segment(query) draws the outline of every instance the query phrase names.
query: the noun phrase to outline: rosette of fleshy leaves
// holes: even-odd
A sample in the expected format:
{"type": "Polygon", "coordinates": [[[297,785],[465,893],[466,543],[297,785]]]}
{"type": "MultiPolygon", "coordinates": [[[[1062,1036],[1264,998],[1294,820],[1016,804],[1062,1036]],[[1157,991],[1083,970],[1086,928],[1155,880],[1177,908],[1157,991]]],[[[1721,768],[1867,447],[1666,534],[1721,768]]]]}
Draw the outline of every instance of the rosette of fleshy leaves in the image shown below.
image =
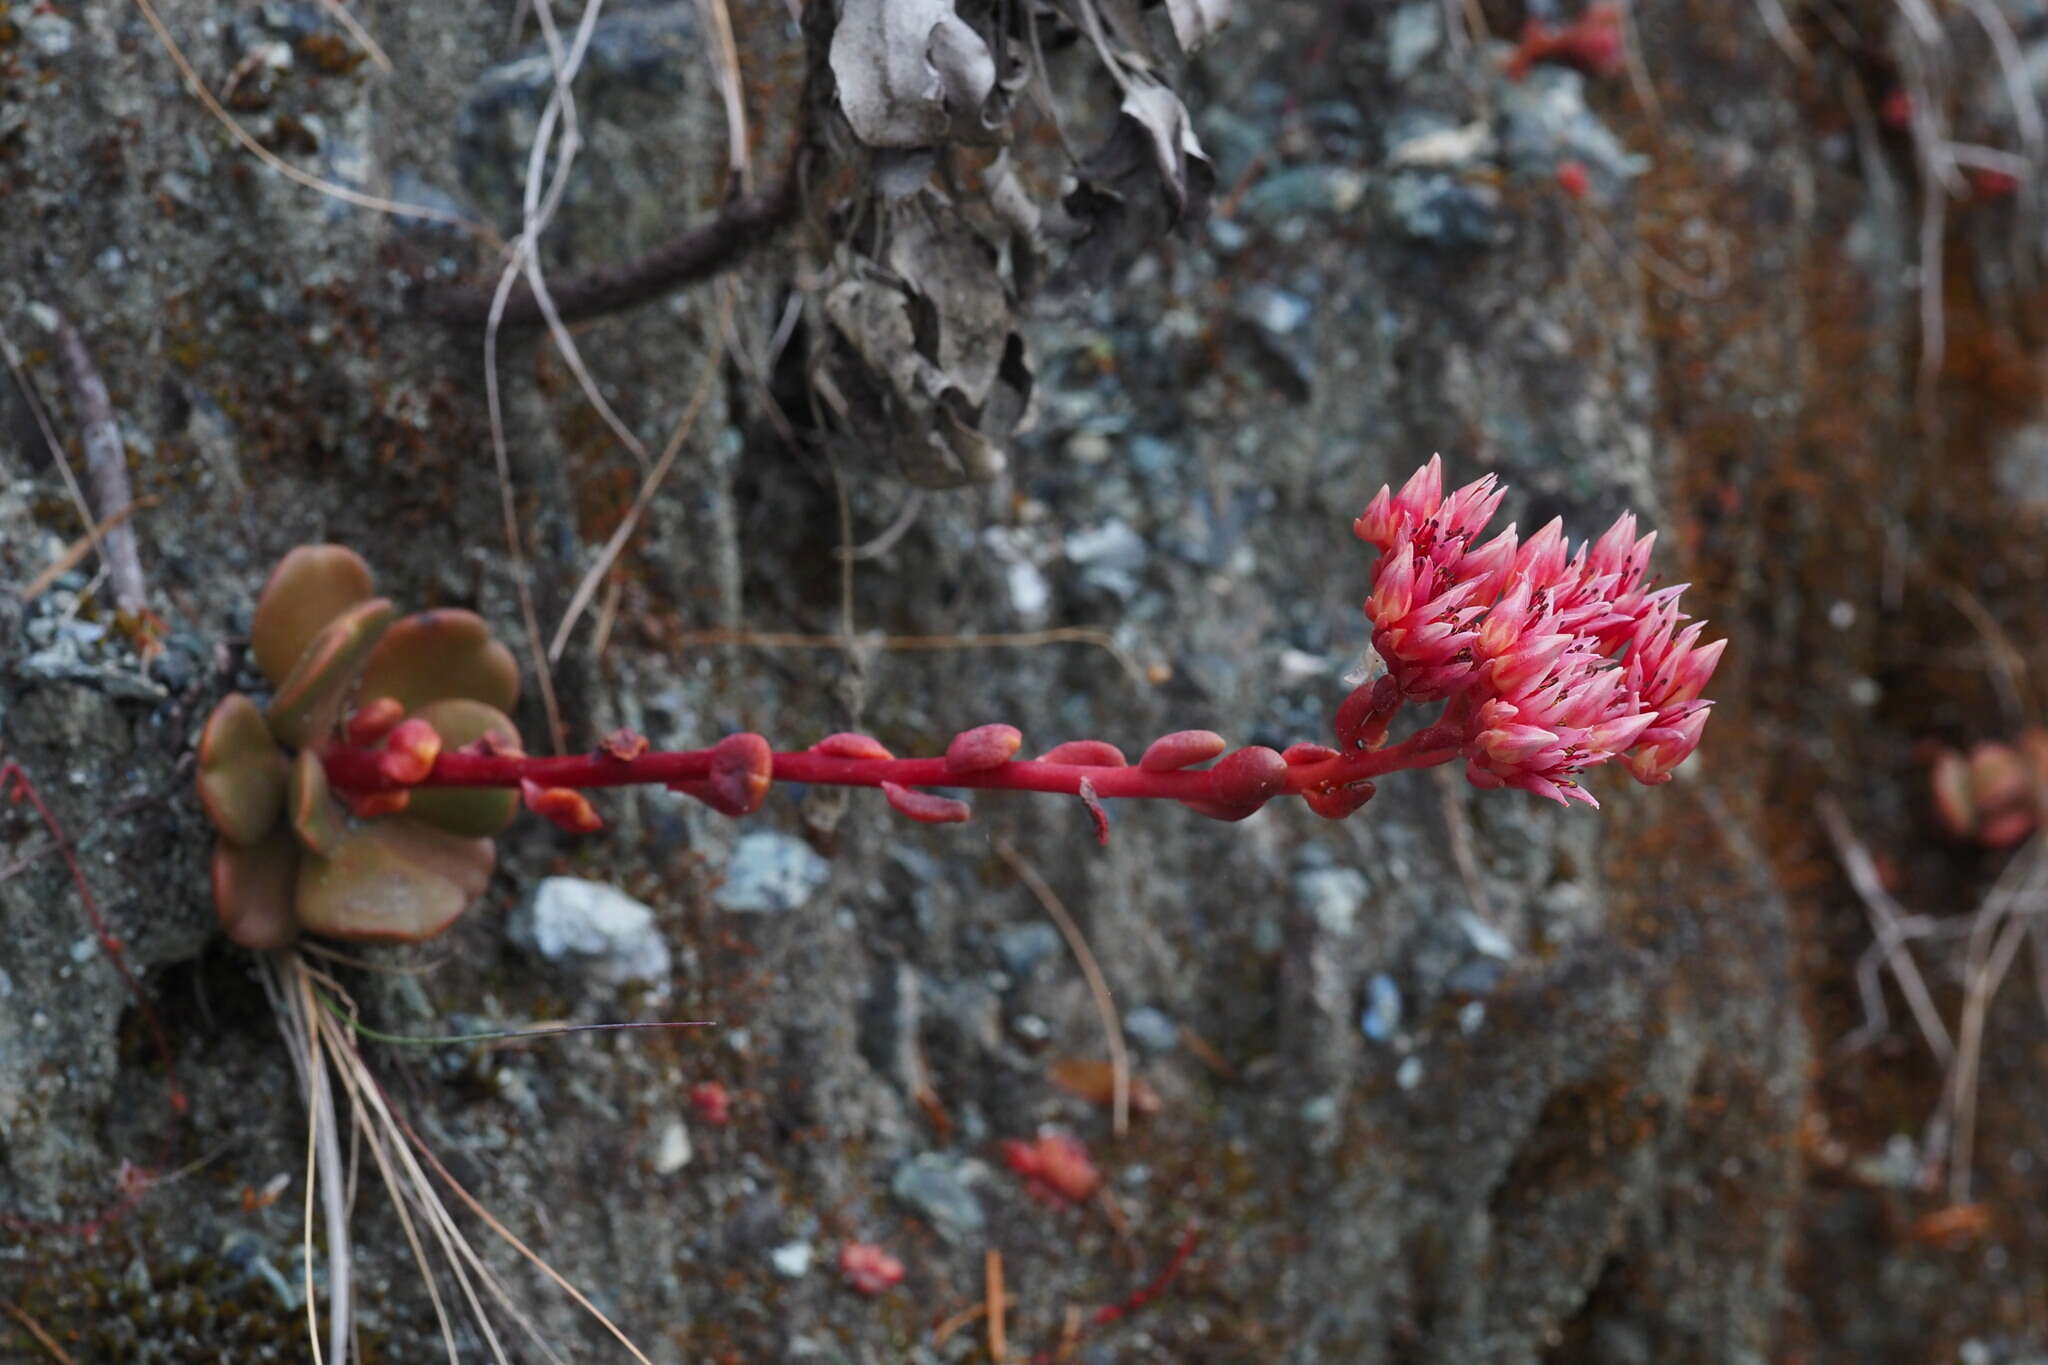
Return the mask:
{"type": "Polygon", "coordinates": [[[496,861],[494,838],[517,813],[517,793],[494,789],[442,789],[372,793],[344,798],[330,789],[320,756],[337,743],[380,751],[384,762],[422,776],[442,747],[516,755],[521,741],[509,717],[520,690],[517,663],[480,617],[462,609],[436,609],[398,618],[391,602],[375,595],[371,570],[355,552],[333,544],[292,549],[276,566],[259,600],[250,632],[253,661],[276,690],[265,708],[237,692],[217,705],[200,736],[197,786],[202,805],[220,836],[213,855],[212,882],[217,913],[230,939],[255,950],[283,946],[303,931],[341,939],[416,942],[442,933],[481,895],[496,861]]]}

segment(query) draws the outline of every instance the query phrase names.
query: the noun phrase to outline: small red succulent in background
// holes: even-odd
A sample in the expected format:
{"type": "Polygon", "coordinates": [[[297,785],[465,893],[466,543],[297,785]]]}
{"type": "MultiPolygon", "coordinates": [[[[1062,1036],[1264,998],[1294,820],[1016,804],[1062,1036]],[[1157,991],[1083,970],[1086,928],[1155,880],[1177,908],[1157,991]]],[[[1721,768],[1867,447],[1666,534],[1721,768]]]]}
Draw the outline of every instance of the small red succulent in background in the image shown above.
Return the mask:
{"type": "Polygon", "coordinates": [[[1943,746],[1934,750],[1928,774],[1935,815],[1949,835],[1992,848],[2012,846],[2033,833],[2040,825],[2042,793],[2048,790],[2048,732],[2031,726],[2020,735],[2017,747],[1993,741],[1978,742],[1967,753],[1943,746]]]}
{"type": "Polygon", "coordinates": [[[1509,61],[1506,75],[1515,81],[1524,78],[1533,64],[1546,63],[1568,66],[1594,78],[1610,78],[1620,73],[1627,65],[1622,7],[1612,3],[1590,4],[1575,21],[1558,28],[1531,17],[1525,24],[1519,44],[1509,61]]]}

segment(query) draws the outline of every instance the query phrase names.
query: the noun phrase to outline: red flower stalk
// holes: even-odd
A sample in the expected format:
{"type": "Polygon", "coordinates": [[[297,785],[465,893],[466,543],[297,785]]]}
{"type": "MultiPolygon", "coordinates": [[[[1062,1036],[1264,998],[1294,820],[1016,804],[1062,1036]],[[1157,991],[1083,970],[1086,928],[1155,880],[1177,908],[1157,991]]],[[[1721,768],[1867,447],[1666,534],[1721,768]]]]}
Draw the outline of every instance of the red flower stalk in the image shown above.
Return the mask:
{"type": "Polygon", "coordinates": [[[1383,487],[1354,524],[1355,533],[1381,551],[1365,610],[1385,673],[1347,696],[1334,717],[1337,747],[1239,748],[1205,729],[1175,732],[1151,742],[1135,765],[1104,740],[1069,740],[1032,759],[1018,759],[1024,736],[1009,724],[985,724],[956,734],[941,757],[898,758],[870,735],[834,733],[803,752],[777,752],[759,735],[735,734],[706,750],[650,753],[640,735],[615,731],[587,756],[529,757],[495,741],[444,749],[423,721],[408,719],[387,732],[367,722],[322,755],[328,783],[353,802],[430,786],[518,788],[527,806],[577,833],[602,825],[581,789],[659,783],[736,817],[759,810],[775,781],[878,787],[896,812],[922,823],[953,823],[971,818],[967,803],[928,788],[1034,790],[1080,797],[1106,840],[1102,801],[1169,798],[1213,819],[1244,820],[1277,796],[1296,795],[1320,815],[1340,820],[1369,801],[1382,775],[1463,758],[1469,780],[1481,787],[1515,787],[1558,801],[1598,805],[1577,781],[1583,770],[1618,757],[1641,782],[1660,783],[1696,748],[1711,704],[1700,697],[1726,643],[1698,644],[1701,622],[1681,626],[1677,587],[1651,590],[1646,577],[1655,534],[1637,537],[1635,518],[1624,513],[1597,541],[1571,548],[1556,520],[1523,543],[1513,527],[1479,540],[1506,494],[1491,475],[1445,494],[1440,459],[1434,458],[1396,492],[1383,487]],[[1386,742],[1391,722],[1404,704],[1445,700],[1441,718],[1397,743],[1386,742]]]}

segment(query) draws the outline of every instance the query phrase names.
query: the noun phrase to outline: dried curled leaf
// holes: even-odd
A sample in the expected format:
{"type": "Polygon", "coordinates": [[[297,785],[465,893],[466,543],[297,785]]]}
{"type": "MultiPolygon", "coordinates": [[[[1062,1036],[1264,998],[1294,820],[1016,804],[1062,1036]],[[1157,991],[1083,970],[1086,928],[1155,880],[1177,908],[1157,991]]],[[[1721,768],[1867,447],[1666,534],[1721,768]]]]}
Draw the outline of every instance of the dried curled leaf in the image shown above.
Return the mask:
{"type": "Polygon", "coordinates": [[[236,692],[221,700],[210,716],[199,740],[197,788],[200,800],[212,824],[226,840],[245,847],[259,843],[275,827],[283,805],[288,763],[252,700],[236,692]]]}
{"type": "Polygon", "coordinates": [[[274,686],[283,683],[316,637],[342,613],[374,596],[374,580],[368,565],[356,552],[338,544],[296,546],[277,563],[260,595],[251,625],[251,652],[259,668],[274,686]]]}
{"type": "MultiPolygon", "coordinates": [[[[1053,1062],[1048,1077],[1054,1085],[1091,1103],[1105,1108],[1113,1105],[1115,1069],[1108,1061],[1089,1058],[1063,1058],[1053,1062]]],[[[1161,1097],[1151,1084],[1139,1075],[1129,1076],[1128,1097],[1130,1112],[1142,1116],[1156,1115],[1163,1107],[1161,1097]]]]}
{"type": "Polygon", "coordinates": [[[917,148],[948,142],[988,143],[998,139],[984,117],[984,108],[996,84],[995,62],[980,35],[956,14],[951,0],[845,0],[830,45],[829,63],[838,88],[840,106],[858,139],[875,148],[917,148]]]}
{"type": "Polygon", "coordinates": [[[1214,185],[1214,168],[1194,133],[1188,111],[1174,92],[1154,79],[1134,77],[1122,103],[1118,123],[1110,138],[1077,168],[1079,184],[1063,201],[1078,240],[1051,284],[1052,292],[1071,295],[1103,284],[1127,268],[1142,250],[1181,224],[1204,216],[1214,185]]]}
{"type": "Polygon", "coordinates": [[[1230,23],[1234,0],[1166,0],[1168,14],[1177,42],[1184,52],[1192,53],[1230,23]]]}
{"type": "Polygon", "coordinates": [[[991,479],[1006,466],[1001,444],[1027,423],[1035,382],[1016,323],[1014,303],[1002,279],[996,251],[950,202],[922,192],[884,209],[887,271],[864,267],[828,290],[822,305],[830,330],[814,380],[822,397],[862,446],[888,451],[905,480],[922,487],[948,487],[991,479]]]}

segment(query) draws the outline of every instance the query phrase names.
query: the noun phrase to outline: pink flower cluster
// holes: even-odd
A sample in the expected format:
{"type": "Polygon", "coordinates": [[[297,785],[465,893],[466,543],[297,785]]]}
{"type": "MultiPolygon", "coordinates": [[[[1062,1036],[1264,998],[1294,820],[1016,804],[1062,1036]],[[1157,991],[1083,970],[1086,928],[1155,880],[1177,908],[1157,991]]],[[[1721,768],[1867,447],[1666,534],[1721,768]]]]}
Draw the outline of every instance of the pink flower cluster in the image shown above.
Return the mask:
{"type": "Polygon", "coordinates": [[[1559,802],[1599,803],[1576,780],[1585,769],[1618,757],[1640,782],[1659,784],[1697,747],[1711,704],[1700,696],[1727,642],[1697,643],[1704,623],[1688,624],[1677,603],[1683,585],[1651,590],[1645,576],[1656,534],[1635,538],[1636,518],[1625,513],[1595,542],[1571,550],[1556,519],[1524,543],[1513,525],[1483,544],[1479,540],[1505,493],[1491,474],[1445,495],[1439,456],[1394,492],[1384,486],[1353,525],[1356,535],[1381,550],[1365,610],[1388,675],[1361,688],[1340,712],[1339,739],[1350,749],[1377,748],[1394,710],[1405,700],[1449,699],[1437,732],[1466,760],[1468,780],[1481,788],[1516,787],[1559,802]]]}

